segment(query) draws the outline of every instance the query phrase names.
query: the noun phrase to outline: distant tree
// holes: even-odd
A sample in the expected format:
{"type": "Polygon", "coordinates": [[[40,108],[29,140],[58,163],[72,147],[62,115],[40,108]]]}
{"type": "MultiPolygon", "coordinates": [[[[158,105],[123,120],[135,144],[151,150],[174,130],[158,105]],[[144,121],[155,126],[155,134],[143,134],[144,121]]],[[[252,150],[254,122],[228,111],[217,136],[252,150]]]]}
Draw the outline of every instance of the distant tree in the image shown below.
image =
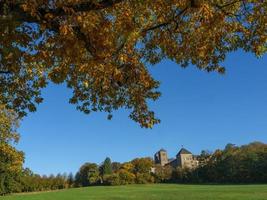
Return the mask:
{"type": "Polygon", "coordinates": [[[122,165],[121,163],[117,162],[112,162],[112,170],[114,173],[118,172],[122,165]]]}
{"type": "Polygon", "coordinates": [[[68,177],[68,175],[65,171],[61,176],[63,180],[67,181],[68,177]]]}
{"type": "Polygon", "coordinates": [[[121,169],[129,172],[133,172],[134,170],[134,164],[133,166],[132,162],[126,162],[121,165],[121,169]]]}
{"type": "Polygon", "coordinates": [[[152,159],[150,158],[138,158],[131,161],[131,162],[133,166],[134,173],[150,173],[152,166],[153,168],[153,163],[154,163],[152,159]]]}
{"type": "Polygon", "coordinates": [[[30,192],[34,191],[34,182],[32,181],[33,179],[34,173],[28,168],[24,169],[23,169],[21,178],[20,179],[22,187],[22,192],[30,192]]]}
{"type": "Polygon", "coordinates": [[[228,143],[225,147],[224,151],[226,152],[234,150],[236,147],[236,145],[231,143],[228,143]]]}
{"type": "Polygon", "coordinates": [[[155,181],[154,175],[153,177],[150,173],[136,173],[135,176],[136,176],[135,179],[135,183],[139,184],[143,184],[154,183],[155,181]]]}
{"type": "Polygon", "coordinates": [[[69,187],[73,187],[75,179],[74,178],[73,174],[71,172],[68,176],[67,180],[68,184],[69,187]]]}
{"type": "Polygon", "coordinates": [[[76,185],[87,186],[91,185],[95,185],[100,182],[98,181],[100,180],[99,173],[98,165],[94,163],[84,163],[86,164],[82,165],[79,171],[76,175],[76,185]]]}
{"type": "Polygon", "coordinates": [[[133,173],[135,174],[136,178],[136,183],[150,183],[154,182],[154,179],[151,173],[151,170],[153,166],[154,161],[150,158],[138,158],[131,161],[131,162],[133,166],[133,173]]]}
{"type": "Polygon", "coordinates": [[[100,168],[100,171],[102,172],[100,172],[102,176],[107,175],[113,174],[112,173],[112,165],[111,160],[108,156],[104,161],[100,168]]]}
{"type": "Polygon", "coordinates": [[[265,158],[267,157],[267,145],[259,142],[255,142],[250,144],[239,147],[232,144],[227,144],[224,150],[216,150],[212,155],[210,159],[206,165],[202,166],[195,171],[198,173],[199,180],[202,182],[227,183],[267,183],[267,163],[265,158]]]}
{"type": "Polygon", "coordinates": [[[208,157],[212,155],[212,152],[208,150],[202,150],[200,154],[200,156],[205,157],[203,158],[208,157]]]}
{"type": "Polygon", "coordinates": [[[212,156],[212,152],[208,150],[202,150],[200,155],[198,156],[197,157],[197,158],[199,162],[199,166],[201,166],[206,165],[212,156]]]}
{"type": "Polygon", "coordinates": [[[122,170],[119,170],[118,175],[119,177],[120,185],[124,185],[131,184],[135,183],[135,174],[134,174],[131,172],[124,169],[120,169],[122,170]]]}
{"type": "Polygon", "coordinates": [[[156,179],[156,183],[157,182],[161,183],[168,182],[171,180],[173,171],[173,167],[169,166],[154,165],[156,166],[154,166],[155,170],[155,173],[154,174],[156,179]]]}
{"type": "Polygon", "coordinates": [[[59,174],[61,173],[57,174],[56,178],[54,180],[54,185],[56,189],[64,189],[65,187],[66,182],[65,175],[63,174],[59,174]]]}
{"type": "Polygon", "coordinates": [[[113,186],[118,185],[122,185],[122,183],[120,177],[119,172],[115,172],[117,173],[114,173],[111,175],[105,177],[104,183],[107,185],[111,185],[113,186]]]}

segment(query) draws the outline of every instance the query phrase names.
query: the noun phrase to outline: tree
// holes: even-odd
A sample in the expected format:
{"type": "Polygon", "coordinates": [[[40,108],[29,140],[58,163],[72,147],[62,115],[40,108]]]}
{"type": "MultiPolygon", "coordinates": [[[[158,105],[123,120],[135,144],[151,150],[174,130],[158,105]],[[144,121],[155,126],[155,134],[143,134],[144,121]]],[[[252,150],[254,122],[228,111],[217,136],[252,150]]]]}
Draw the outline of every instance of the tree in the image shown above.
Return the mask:
{"type": "Polygon", "coordinates": [[[114,173],[118,172],[122,165],[121,163],[117,162],[112,162],[112,170],[114,173]]]}
{"type": "Polygon", "coordinates": [[[85,186],[94,185],[98,183],[99,181],[99,172],[97,164],[93,163],[84,163],[86,164],[82,165],[79,171],[76,175],[76,185],[79,186],[85,186]]]}
{"type": "Polygon", "coordinates": [[[160,183],[169,182],[171,180],[173,172],[173,167],[169,166],[171,165],[163,166],[159,165],[155,165],[155,173],[156,181],[160,183]]]}
{"type": "Polygon", "coordinates": [[[206,165],[202,165],[196,170],[198,177],[201,182],[226,183],[265,183],[267,180],[266,171],[267,167],[267,163],[265,159],[267,155],[267,145],[259,142],[255,142],[240,147],[230,144],[226,145],[225,150],[216,150],[208,161],[206,165]]]}
{"type": "Polygon", "coordinates": [[[206,165],[211,158],[212,156],[212,152],[208,150],[202,150],[200,155],[199,155],[197,159],[198,159],[199,163],[199,166],[203,166],[206,165]]]}
{"type": "Polygon", "coordinates": [[[150,158],[137,158],[131,161],[131,162],[133,165],[133,169],[134,173],[150,173],[151,171],[152,166],[153,168],[153,163],[154,163],[152,159],[150,158]]]}
{"type": "Polygon", "coordinates": [[[17,133],[17,129],[19,126],[19,121],[15,112],[11,110],[6,108],[4,105],[0,104],[0,144],[7,144],[14,143],[12,142],[18,143],[19,139],[19,134],[17,133]]]}
{"type": "Polygon", "coordinates": [[[103,178],[104,175],[108,175],[112,174],[112,165],[111,160],[108,156],[104,161],[101,167],[100,168],[100,172],[103,178]]]}
{"type": "Polygon", "coordinates": [[[151,174],[151,170],[153,166],[154,161],[150,158],[137,158],[131,161],[131,162],[133,166],[133,170],[132,170],[136,177],[136,183],[144,183],[142,184],[149,183],[153,183],[154,181],[154,179],[152,175],[151,174]]]}
{"type": "Polygon", "coordinates": [[[19,136],[16,130],[18,126],[18,121],[16,118],[16,114],[11,110],[7,109],[2,105],[0,103],[0,195],[13,192],[19,192],[21,188],[20,188],[18,183],[19,179],[19,176],[22,171],[22,166],[24,162],[24,156],[23,152],[17,150],[11,145],[18,142],[19,136]]]}
{"type": "Polygon", "coordinates": [[[69,103],[76,104],[78,109],[86,113],[94,111],[104,111],[108,113],[108,118],[112,118],[112,111],[121,108],[131,109],[130,118],[139,123],[143,127],[151,127],[159,121],[147,105],[147,101],[159,99],[160,94],[158,90],[159,83],[149,74],[149,66],[157,63],[164,59],[169,59],[184,67],[192,64],[202,70],[222,73],[226,70],[221,65],[228,53],[240,49],[253,53],[257,56],[263,55],[266,51],[266,37],[267,5],[266,1],[248,0],[192,0],[188,1],[142,0],[68,0],[64,1],[54,0],[1,0],[0,5],[0,102],[15,110],[22,117],[28,111],[36,111],[36,104],[42,103],[41,89],[47,86],[48,82],[58,83],[64,83],[74,91],[69,103]]]}
{"type": "Polygon", "coordinates": [[[120,185],[124,185],[131,184],[135,183],[135,174],[134,174],[131,172],[124,169],[120,169],[118,173],[119,179],[119,181],[120,185]]]}
{"type": "Polygon", "coordinates": [[[33,181],[34,175],[34,173],[28,168],[24,169],[23,168],[21,179],[20,177],[20,181],[22,186],[22,192],[33,192],[35,188],[33,181]]]}
{"type": "Polygon", "coordinates": [[[71,172],[68,176],[67,180],[68,186],[69,187],[71,188],[71,186],[72,188],[75,180],[74,177],[72,173],[71,172]]]}

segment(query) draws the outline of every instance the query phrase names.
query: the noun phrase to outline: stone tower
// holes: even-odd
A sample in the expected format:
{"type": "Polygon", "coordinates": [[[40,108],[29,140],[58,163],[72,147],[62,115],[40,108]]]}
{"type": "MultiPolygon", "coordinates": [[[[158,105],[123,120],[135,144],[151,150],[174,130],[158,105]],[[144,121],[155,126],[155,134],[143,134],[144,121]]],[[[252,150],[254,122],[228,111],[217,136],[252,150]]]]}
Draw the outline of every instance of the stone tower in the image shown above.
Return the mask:
{"type": "Polygon", "coordinates": [[[162,166],[166,166],[164,165],[168,164],[168,158],[166,150],[162,149],[161,150],[157,152],[154,156],[155,162],[156,164],[160,164],[162,166]]]}
{"type": "Polygon", "coordinates": [[[184,148],[182,148],[176,156],[177,161],[177,165],[182,168],[190,168],[190,169],[194,168],[198,166],[198,161],[193,157],[192,153],[184,148]]]}

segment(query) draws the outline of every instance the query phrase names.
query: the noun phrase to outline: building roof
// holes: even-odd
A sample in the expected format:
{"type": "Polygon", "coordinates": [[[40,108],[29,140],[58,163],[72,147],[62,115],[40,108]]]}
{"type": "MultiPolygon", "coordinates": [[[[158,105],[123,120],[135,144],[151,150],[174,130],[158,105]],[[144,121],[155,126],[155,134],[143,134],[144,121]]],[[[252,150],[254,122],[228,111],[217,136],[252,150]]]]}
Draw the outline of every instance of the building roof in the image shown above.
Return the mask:
{"type": "Polygon", "coordinates": [[[184,154],[193,154],[191,152],[184,148],[182,148],[178,153],[177,155],[184,154]]]}
{"type": "Polygon", "coordinates": [[[156,152],[154,156],[158,156],[156,155],[160,154],[160,152],[166,152],[167,154],[167,151],[166,150],[162,148],[163,149],[161,149],[157,152],[156,152]]]}

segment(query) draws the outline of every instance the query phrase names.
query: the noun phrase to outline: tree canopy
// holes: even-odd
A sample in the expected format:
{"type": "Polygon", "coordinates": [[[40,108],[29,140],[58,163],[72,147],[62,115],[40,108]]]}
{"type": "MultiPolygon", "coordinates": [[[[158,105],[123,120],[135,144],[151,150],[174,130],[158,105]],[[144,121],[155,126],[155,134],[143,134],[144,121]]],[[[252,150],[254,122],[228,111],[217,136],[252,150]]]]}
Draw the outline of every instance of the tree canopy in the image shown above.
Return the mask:
{"type": "Polygon", "coordinates": [[[24,116],[28,111],[36,111],[36,104],[42,103],[41,91],[50,81],[57,84],[64,83],[73,90],[73,95],[69,101],[77,106],[77,108],[87,114],[93,111],[104,111],[108,113],[108,118],[112,118],[112,111],[122,108],[131,109],[130,118],[139,123],[143,127],[151,127],[160,121],[148,107],[148,101],[157,99],[161,95],[158,90],[159,82],[153,78],[149,72],[149,66],[157,63],[164,59],[169,59],[184,67],[192,64],[202,70],[224,73],[225,69],[221,65],[228,53],[240,49],[253,53],[257,56],[263,55],[267,49],[266,43],[267,39],[267,2],[263,0],[63,0],[0,0],[0,103],[15,110],[20,116],[24,116]]]}
{"type": "Polygon", "coordinates": [[[16,130],[18,126],[17,118],[15,113],[10,110],[6,109],[3,105],[0,104],[0,195],[11,192],[12,191],[16,191],[17,186],[16,181],[18,175],[22,169],[22,167],[24,160],[24,156],[23,152],[16,150],[11,144],[18,142],[19,136],[16,130]]]}
{"type": "Polygon", "coordinates": [[[16,113],[12,111],[5,108],[5,106],[0,104],[0,143],[7,143],[14,142],[18,142],[19,138],[19,134],[17,133],[17,129],[19,125],[19,121],[18,121],[16,113]]]}
{"type": "Polygon", "coordinates": [[[100,173],[102,176],[103,178],[105,175],[109,175],[112,174],[112,163],[110,158],[108,156],[104,161],[102,165],[100,167],[100,173]]]}

